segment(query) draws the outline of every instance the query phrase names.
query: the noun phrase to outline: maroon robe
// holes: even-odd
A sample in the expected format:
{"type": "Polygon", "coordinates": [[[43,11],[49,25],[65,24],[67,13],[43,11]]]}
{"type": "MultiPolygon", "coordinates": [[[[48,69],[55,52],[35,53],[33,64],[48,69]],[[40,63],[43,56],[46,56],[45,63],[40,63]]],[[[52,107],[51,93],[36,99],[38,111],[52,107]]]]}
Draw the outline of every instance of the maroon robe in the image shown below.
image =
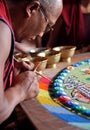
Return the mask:
{"type": "Polygon", "coordinates": [[[50,44],[49,44],[52,48],[53,46],[68,45],[73,45],[77,46],[77,49],[80,49],[84,47],[85,46],[89,45],[90,42],[88,41],[87,40],[85,36],[86,36],[85,23],[83,14],[81,10],[80,3],[80,1],[78,0],[63,0],[63,10],[61,15],[57,21],[55,25],[55,30],[53,30],[52,35],[52,37],[50,41],[50,44]]]}
{"type": "Polygon", "coordinates": [[[12,29],[11,21],[9,15],[7,6],[4,0],[0,0],[0,21],[4,22],[4,23],[10,28],[12,36],[11,46],[11,50],[8,58],[5,64],[4,72],[3,79],[4,85],[4,89],[5,89],[11,86],[12,82],[13,75],[14,61],[13,57],[14,47],[14,37],[12,29]]]}

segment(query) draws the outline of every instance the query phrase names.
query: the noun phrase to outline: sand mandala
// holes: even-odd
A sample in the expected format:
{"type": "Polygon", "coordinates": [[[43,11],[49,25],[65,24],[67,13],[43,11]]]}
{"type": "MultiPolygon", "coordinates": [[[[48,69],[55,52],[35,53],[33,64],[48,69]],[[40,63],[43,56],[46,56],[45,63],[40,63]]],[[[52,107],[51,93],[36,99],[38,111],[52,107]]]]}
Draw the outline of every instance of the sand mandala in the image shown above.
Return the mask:
{"type": "Polygon", "coordinates": [[[78,114],[85,117],[86,118],[90,119],[90,58],[87,59],[82,61],[80,61],[78,62],[69,66],[68,66],[59,72],[52,80],[49,85],[48,92],[49,90],[50,97],[51,97],[53,101],[69,110],[78,114]]]}

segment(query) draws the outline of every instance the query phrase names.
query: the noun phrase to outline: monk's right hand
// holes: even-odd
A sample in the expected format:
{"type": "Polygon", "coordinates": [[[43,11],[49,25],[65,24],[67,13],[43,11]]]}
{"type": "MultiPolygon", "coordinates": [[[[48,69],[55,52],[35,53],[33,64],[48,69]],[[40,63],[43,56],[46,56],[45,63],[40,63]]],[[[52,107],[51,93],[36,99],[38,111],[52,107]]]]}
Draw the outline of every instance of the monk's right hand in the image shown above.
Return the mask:
{"type": "Polygon", "coordinates": [[[14,78],[13,86],[18,88],[17,89],[17,90],[22,98],[22,101],[28,99],[32,98],[37,96],[39,92],[39,88],[38,79],[36,73],[32,71],[27,71],[23,72],[18,75],[14,78]]]}

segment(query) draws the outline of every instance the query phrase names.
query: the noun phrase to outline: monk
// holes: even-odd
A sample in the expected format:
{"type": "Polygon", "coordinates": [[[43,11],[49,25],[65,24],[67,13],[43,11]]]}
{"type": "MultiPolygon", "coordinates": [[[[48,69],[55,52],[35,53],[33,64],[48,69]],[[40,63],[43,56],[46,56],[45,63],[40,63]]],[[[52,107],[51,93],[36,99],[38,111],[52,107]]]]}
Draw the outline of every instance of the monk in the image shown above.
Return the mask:
{"type": "Polygon", "coordinates": [[[33,39],[37,36],[42,36],[46,30],[47,27],[47,29],[51,29],[60,15],[61,13],[62,4],[62,0],[0,0],[0,123],[4,122],[11,114],[16,106],[16,105],[25,100],[30,99],[36,97],[39,91],[39,88],[37,76],[32,70],[33,69],[33,65],[32,63],[24,62],[19,62],[19,63],[15,61],[14,60],[13,54],[15,45],[15,41],[19,42],[24,39],[33,39]]]}

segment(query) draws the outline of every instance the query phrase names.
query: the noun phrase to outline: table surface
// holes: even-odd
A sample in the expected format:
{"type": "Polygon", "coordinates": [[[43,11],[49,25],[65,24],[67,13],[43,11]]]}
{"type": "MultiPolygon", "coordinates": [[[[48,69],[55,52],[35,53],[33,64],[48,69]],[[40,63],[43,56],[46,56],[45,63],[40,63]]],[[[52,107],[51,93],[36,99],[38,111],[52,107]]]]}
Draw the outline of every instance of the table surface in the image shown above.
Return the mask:
{"type": "MultiPolygon", "coordinates": [[[[61,129],[66,130],[80,130],[80,128],[78,128],[69,124],[61,119],[59,119],[51,114],[50,113],[50,112],[43,107],[41,105],[35,98],[30,100],[25,101],[20,104],[24,111],[27,115],[30,120],[36,128],[36,129],[41,130],[63,130],[61,129]]],[[[67,66],[72,64],[73,63],[75,63],[81,60],[83,60],[87,58],[90,58],[90,53],[81,53],[83,54],[78,54],[73,56],[72,59],[71,63],[63,62],[59,62],[57,65],[57,68],[53,69],[55,68],[48,68],[43,71],[43,73],[44,75],[49,77],[51,78],[55,76],[58,72],[67,66]]]]}

